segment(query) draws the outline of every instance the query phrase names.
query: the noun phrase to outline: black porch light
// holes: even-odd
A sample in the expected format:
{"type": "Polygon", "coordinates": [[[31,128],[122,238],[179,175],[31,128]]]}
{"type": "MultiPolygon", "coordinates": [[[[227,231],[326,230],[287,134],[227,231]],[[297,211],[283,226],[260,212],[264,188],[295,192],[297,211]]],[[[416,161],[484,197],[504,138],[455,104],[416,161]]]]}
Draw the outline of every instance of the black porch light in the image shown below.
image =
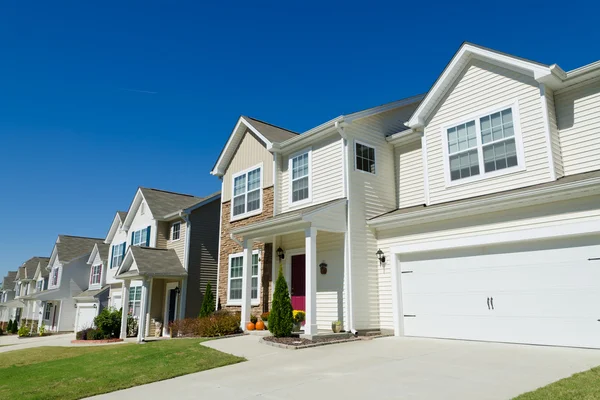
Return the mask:
{"type": "Polygon", "coordinates": [[[284,259],[285,255],[284,256],[284,251],[283,251],[280,246],[276,251],[277,255],[279,259],[280,260],[284,259]]]}
{"type": "Polygon", "coordinates": [[[179,287],[178,286],[174,289],[176,294],[179,295],[181,291],[179,287]]]}
{"type": "Polygon", "coordinates": [[[380,263],[381,264],[385,263],[385,256],[382,250],[380,249],[378,249],[378,251],[376,253],[378,259],[380,263]]]}

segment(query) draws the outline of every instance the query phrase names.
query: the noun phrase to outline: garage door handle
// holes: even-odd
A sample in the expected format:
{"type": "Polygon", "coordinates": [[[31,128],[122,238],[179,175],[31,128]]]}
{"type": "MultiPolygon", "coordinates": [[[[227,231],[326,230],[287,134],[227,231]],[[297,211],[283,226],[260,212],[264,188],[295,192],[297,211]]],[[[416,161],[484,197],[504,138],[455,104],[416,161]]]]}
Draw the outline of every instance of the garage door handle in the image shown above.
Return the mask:
{"type": "Polygon", "coordinates": [[[487,304],[488,310],[491,309],[490,306],[490,299],[488,296],[487,300],[487,304]]]}
{"type": "Polygon", "coordinates": [[[491,309],[494,310],[493,297],[490,297],[491,309]]]}

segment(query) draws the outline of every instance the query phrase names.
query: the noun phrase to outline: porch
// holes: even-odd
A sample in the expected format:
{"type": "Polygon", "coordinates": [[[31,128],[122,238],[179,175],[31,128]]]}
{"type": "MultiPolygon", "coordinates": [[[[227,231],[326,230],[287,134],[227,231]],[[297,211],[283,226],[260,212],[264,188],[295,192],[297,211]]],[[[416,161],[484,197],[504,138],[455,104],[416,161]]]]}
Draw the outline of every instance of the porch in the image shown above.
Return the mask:
{"type": "Polygon", "coordinates": [[[258,288],[254,287],[256,267],[252,262],[253,242],[272,243],[273,255],[271,265],[262,265],[262,268],[271,268],[273,282],[268,301],[271,302],[276,279],[280,268],[287,282],[293,309],[306,311],[306,318],[302,333],[306,336],[310,337],[331,332],[331,322],[341,321],[345,330],[349,331],[351,325],[348,318],[349,302],[346,289],[349,285],[346,258],[347,251],[346,216],[346,199],[339,199],[329,202],[282,214],[270,219],[236,229],[232,233],[243,249],[243,256],[241,276],[241,328],[245,329],[250,317],[253,298],[251,293],[256,293],[258,288]]]}

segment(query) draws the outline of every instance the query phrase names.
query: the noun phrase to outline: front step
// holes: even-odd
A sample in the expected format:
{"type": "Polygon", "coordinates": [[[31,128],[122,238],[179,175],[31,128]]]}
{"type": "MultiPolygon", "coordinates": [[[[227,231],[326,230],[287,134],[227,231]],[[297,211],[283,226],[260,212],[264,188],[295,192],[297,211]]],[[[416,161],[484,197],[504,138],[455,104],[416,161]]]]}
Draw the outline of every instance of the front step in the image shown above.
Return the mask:
{"type": "Polygon", "coordinates": [[[381,335],[381,331],[379,330],[358,330],[357,332],[358,336],[363,336],[368,337],[379,336],[381,335]]]}

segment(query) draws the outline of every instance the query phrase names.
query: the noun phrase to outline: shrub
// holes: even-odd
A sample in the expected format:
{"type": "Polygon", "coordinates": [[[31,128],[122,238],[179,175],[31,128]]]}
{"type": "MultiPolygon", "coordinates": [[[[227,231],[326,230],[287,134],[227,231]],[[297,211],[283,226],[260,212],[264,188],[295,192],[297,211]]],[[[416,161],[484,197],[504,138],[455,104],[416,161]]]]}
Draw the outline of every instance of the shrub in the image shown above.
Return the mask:
{"type": "Polygon", "coordinates": [[[39,336],[44,336],[42,335],[46,334],[46,328],[44,323],[42,323],[42,324],[39,328],[39,336]]]}
{"type": "Polygon", "coordinates": [[[112,308],[104,308],[99,314],[98,316],[94,318],[94,323],[98,330],[100,330],[106,338],[117,338],[120,336],[121,320],[121,310],[116,310],[112,308]]]}
{"type": "Polygon", "coordinates": [[[101,340],[108,339],[111,337],[109,336],[108,336],[98,328],[86,328],[76,333],[76,339],[79,340],[101,340]]]}
{"type": "Polygon", "coordinates": [[[254,324],[256,324],[258,322],[258,318],[254,315],[251,315],[250,317],[250,321],[254,324]]]}
{"type": "Polygon", "coordinates": [[[9,331],[13,334],[17,334],[18,332],[18,324],[16,320],[15,321],[14,320],[12,324],[11,331],[9,331]]]}
{"type": "Polygon", "coordinates": [[[171,322],[169,326],[173,337],[179,336],[188,337],[192,336],[213,337],[223,336],[240,333],[240,315],[237,313],[233,313],[226,311],[218,311],[207,317],[199,318],[188,318],[171,322]]]}
{"type": "Polygon", "coordinates": [[[4,334],[4,332],[2,328],[0,326],[0,336],[4,334]]]}
{"type": "Polygon", "coordinates": [[[206,289],[199,316],[202,317],[200,318],[209,316],[215,312],[215,301],[210,282],[206,285],[206,289]]]}
{"type": "Polygon", "coordinates": [[[269,312],[265,312],[261,314],[261,320],[265,322],[268,322],[269,316],[269,312]]]}
{"type": "Polygon", "coordinates": [[[7,334],[8,333],[12,333],[12,326],[13,324],[12,319],[9,319],[9,321],[6,327],[7,334]]]}
{"type": "Polygon", "coordinates": [[[26,325],[22,325],[21,328],[18,329],[18,336],[21,337],[25,337],[30,336],[30,329],[26,325]]]}
{"type": "Polygon", "coordinates": [[[276,337],[290,337],[293,329],[293,311],[289,295],[288,287],[284,277],[283,276],[282,267],[280,264],[279,272],[275,287],[270,315],[269,314],[268,327],[269,331],[276,337]]]}

